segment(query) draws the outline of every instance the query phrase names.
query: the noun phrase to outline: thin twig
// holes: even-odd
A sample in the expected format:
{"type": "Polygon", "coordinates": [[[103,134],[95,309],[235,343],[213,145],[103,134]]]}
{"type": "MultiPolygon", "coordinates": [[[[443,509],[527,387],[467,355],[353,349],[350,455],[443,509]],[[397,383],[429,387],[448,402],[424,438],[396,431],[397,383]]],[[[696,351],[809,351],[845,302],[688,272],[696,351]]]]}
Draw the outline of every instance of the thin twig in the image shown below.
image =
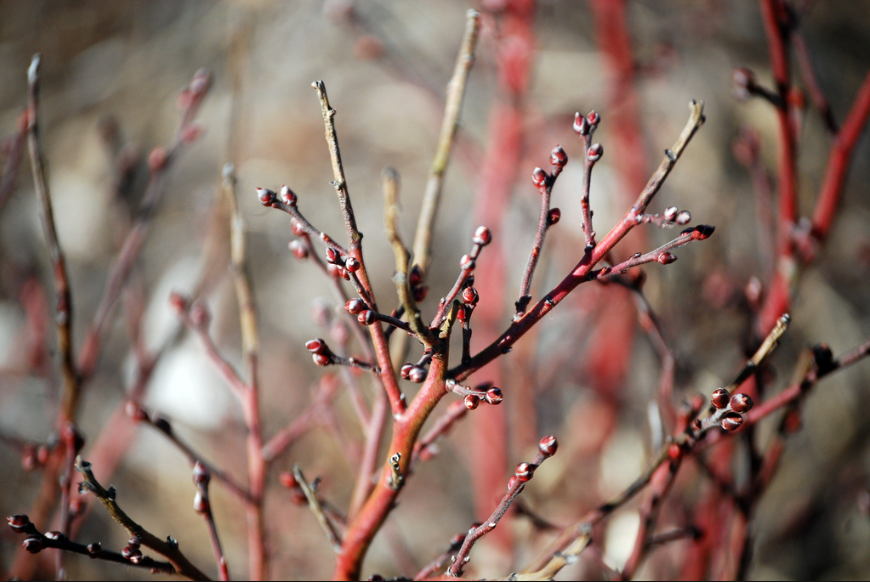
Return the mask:
{"type": "Polygon", "coordinates": [[[245,502],[250,502],[252,497],[248,490],[223,471],[212,465],[176,434],[168,420],[161,415],[146,410],[131,400],[127,404],[128,412],[136,420],[152,427],[164,435],[187,459],[191,466],[201,465],[210,474],[226,485],[227,489],[245,502]]]}
{"type": "Polygon", "coordinates": [[[468,77],[475,59],[474,54],[478,38],[480,14],[474,10],[467,10],[464,36],[451,79],[447,86],[447,99],[436,154],[431,167],[418,220],[413,247],[413,264],[419,266],[425,275],[429,262],[433,232],[443,184],[443,180],[452,151],[459,124],[459,118],[468,77]]]}
{"type": "Polygon", "coordinates": [[[329,541],[335,551],[339,552],[341,548],[341,539],[333,524],[325,514],[320,500],[311,486],[306,480],[298,464],[293,466],[293,475],[306,498],[313,513],[326,534],[329,541]]]}
{"type": "Polygon", "coordinates": [[[396,265],[396,269],[393,278],[399,298],[407,316],[411,332],[424,343],[427,348],[432,348],[433,338],[429,328],[425,325],[413,295],[408,276],[408,272],[410,256],[402,241],[398,232],[398,223],[399,206],[398,199],[399,177],[396,171],[391,168],[386,168],[382,174],[384,201],[384,220],[386,236],[393,249],[396,265]]]}
{"type": "Polygon", "coordinates": [[[39,206],[42,225],[51,260],[56,292],[56,302],[57,348],[59,356],[62,380],[62,402],[58,425],[75,421],[80,395],[80,378],[74,362],[72,346],[72,325],[73,315],[71,294],[64,255],[59,243],[53,215],[52,204],[38,124],[39,80],[40,54],[33,57],[28,73],[28,144],[35,190],[39,206]]]}
{"type": "Polygon", "coordinates": [[[128,531],[131,537],[136,537],[142,545],[151,549],[167,558],[179,575],[194,580],[209,580],[207,576],[189,561],[179,549],[178,542],[169,537],[164,541],[157,537],[133,520],[120,508],[115,499],[116,495],[114,488],[105,489],[97,480],[92,472],[91,464],[77,456],[75,468],[85,479],[79,487],[90,492],[104,505],[112,518],[128,531]]]}
{"type": "Polygon", "coordinates": [[[101,543],[94,543],[86,545],[74,542],[57,532],[51,532],[47,535],[40,532],[32,522],[24,515],[8,518],[15,532],[28,535],[28,540],[24,541],[28,546],[28,551],[36,552],[45,549],[54,549],[86,556],[90,558],[132,567],[147,569],[154,574],[179,574],[173,563],[156,561],[146,556],[142,556],[133,561],[119,553],[102,549],[101,543]],[[24,525],[12,525],[14,520],[19,521],[23,518],[28,522],[24,525]]]}

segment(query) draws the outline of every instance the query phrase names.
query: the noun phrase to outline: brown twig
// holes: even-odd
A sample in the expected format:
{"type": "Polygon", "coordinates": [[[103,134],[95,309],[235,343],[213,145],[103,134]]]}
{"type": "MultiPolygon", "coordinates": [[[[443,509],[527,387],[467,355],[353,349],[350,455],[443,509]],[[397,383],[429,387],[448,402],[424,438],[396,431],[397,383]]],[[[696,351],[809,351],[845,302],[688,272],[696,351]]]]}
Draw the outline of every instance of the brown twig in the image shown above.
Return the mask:
{"type": "Polygon", "coordinates": [[[478,37],[480,14],[474,10],[468,10],[464,35],[452,77],[447,86],[447,97],[437,150],[430,171],[417,224],[413,247],[413,264],[419,266],[424,274],[427,269],[431,251],[433,230],[440,201],[444,177],[451,155],[455,138],[459,125],[459,118],[468,77],[475,59],[475,51],[478,37]]]}
{"type": "Polygon", "coordinates": [[[306,498],[313,513],[327,536],[327,538],[335,551],[339,552],[341,548],[341,539],[333,523],[325,514],[321,501],[305,478],[299,466],[294,464],[293,471],[293,475],[306,498]]]}
{"type": "Polygon", "coordinates": [[[54,278],[56,297],[56,310],[57,340],[62,382],[62,401],[61,410],[58,420],[60,426],[67,422],[75,422],[76,413],[80,395],[80,378],[73,358],[72,337],[72,322],[73,318],[71,294],[64,255],[59,243],[56,231],[48,182],[38,125],[39,79],[40,54],[33,57],[28,73],[28,144],[35,190],[39,206],[43,231],[49,250],[54,278]]]}
{"type": "Polygon", "coordinates": [[[229,580],[229,574],[226,560],[220,542],[215,521],[211,508],[208,489],[210,480],[210,473],[206,467],[198,462],[194,465],[193,472],[193,480],[197,490],[196,496],[194,502],[194,509],[203,516],[206,522],[209,534],[211,544],[219,574],[219,579],[223,581],[229,580]]]}
{"type": "Polygon", "coordinates": [[[152,534],[132,519],[120,508],[115,499],[116,495],[114,488],[105,489],[96,479],[89,463],[77,456],[75,468],[85,479],[79,487],[93,494],[104,506],[112,518],[128,531],[131,536],[137,538],[140,544],[149,548],[167,558],[178,574],[192,580],[209,580],[207,576],[189,561],[179,549],[178,542],[169,537],[164,541],[152,534]]]}

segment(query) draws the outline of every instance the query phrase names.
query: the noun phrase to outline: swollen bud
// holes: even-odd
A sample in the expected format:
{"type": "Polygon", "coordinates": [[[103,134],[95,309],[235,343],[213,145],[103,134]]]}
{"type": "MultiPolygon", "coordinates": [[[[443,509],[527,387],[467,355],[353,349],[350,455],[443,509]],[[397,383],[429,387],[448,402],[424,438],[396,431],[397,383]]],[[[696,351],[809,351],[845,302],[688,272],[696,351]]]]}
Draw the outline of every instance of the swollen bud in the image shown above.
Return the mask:
{"type": "Polygon", "coordinates": [[[476,265],[475,261],[470,255],[466,254],[461,258],[460,263],[460,268],[464,271],[470,271],[474,269],[476,265]]]}
{"type": "Polygon", "coordinates": [[[370,310],[364,310],[359,313],[357,318],[360,324],[368,326],[374,324],[376,320],[376,316],[374,312],[370,310]]]}
{"type": "Polygon", "coordinates": [[[427,372],[423,367],[417,366],[413,366],[409,371],[408,375],[408,379],[412,382],[417,383],[421,383],[425,380],[427,372]]]}
{"type": "Polygon", "coordinates": [[[268,188],[258,188],[256,189],[258,198],[264,206],[270,206],[276,199],[276,193],[268,188]]]}
{"type": "Polygon", "coordinates": [[[467,395],[464,399],[464,403],[465,407],[469,410],[473,410],[477,408],[480,400],[477,396],[473,395],[467,395]]]}
{"type": "Polygon", "coordinates": [[[345,305],[345,309],[352,315],[357,315],[365,309],[366,309],[365,303],[359,298],[349,300],[345,305]]]}
{"type": "Polygon", "coordinates": [[[474,306],[478,303],[479,299],[479,295],[474,287],[466,287],[462,292],[461,296],[464,303],[468,305],[474,306]]]}
{"type": "Polygon", "coordinates": [[[413,364],[407,363],[402,366],[400,370],[400,374],[403,379],[408,380],[411,369],[414,367],[413,364]]]}
{"type": "Polygon", "coordinates": [[[719,388],[712,393],[711,398],[711,402],[715,408],[720,409],[725,408],[728,404],[730,399],[730,395],[728,391],[723,388],[719,388]]]}
{"type": "Polygon", "coordinates": [[[493,387],[488,389],[486,393],[485,398],[488,404],[492,405],[496,405],[500,404],[503,400],[503,395],[501,390],[497,387],[493,387]]]}
{"type": "Polygon", "coordinates": [[[578,135],[585,136],[589,133],[590,128],[589,123],[586,119],[586,117],[581,115],[579,112],[576,112],[573,127],[574,130],[578,135]]]}
{"type": "Polygon", "coordinates": [[[295,206],[297,202],[297,195],[284,184],[281,189],[280,194],[281,199],[286,205],[291,206],[295,206]]]}
{"type": "Polygon", "coordinates": [[[479,226],[475,231],[473,238],[473,243],[480,246],[484,246],[488,245],[491,241],[492,236],[490,230],[485,226],[479,226]]]}
{"type": "Polygon", "coordinates": [[[543,437],[539,443],[539,451],[543,456],[548,458],[555,454],[558,448],[558,442],[555,436],[550,435],[550,436],[543,437]]]}
{"type": "Polygon", "coordinates": [[[601,117],[597,112],[593,110],[588,115],[587,113],[586,119],[590,126],[595,127],[600,123],[601,117]]]}
{"type": "Polygon", "coordinates": [[[358,260],[350,256],[345,263],[345,267],[347,271],[352,273],[358,271],[361,265],[358,260]]]}
{"type": "Polygon", "coordinates": [[[321,354],[325,353],[326,345],[323,340],[318,338],[310,340],[305,343],[305,348],[309,351],[314,354],[321,354]]]}
{"type": "Polygon", "coordinates": [[[662,217],[665,221],[672,222],[675,220],[678,213],[678,208],[675,206],[671,206],[662,213],[662,217]]]}
{"type": "Polygon", "coordinates": [[[536,167],[533,172],[532,179],[534,186],[541,187],[545,185],[547,180],[547,174],[541,167],[536,167]]]}
{"type": "Polygon", "coordinates": [[[738,413],[743,413],[749,411],[753,405],[753,401],[748,395],[740,393],[742,394],[736,394],[731,398],[730,402],[732,410],[738,413]]]}
{"type": "Polygon", "coordinates": [[[557,145],[551,152],[550,161],[551,165],[558,167],[563,167],[567,164],[568,160],[567,154],[561,146],[557,145]]]}
{"type": "Polygon", "coordinates": [[[727,431],[732,432],[738,429],[742,425],[743,421],[743,417],[738,414],[729,414],[722,419],[721,423],[721,427],[727,431]]]}
{"type": "Polygon", "coordinates": [[[308,258],[309,254],[307,247],[300,240],[294,240],[289,243],[288,247],[291,252],[297,259],[302,260],[308,258]]]}
{"type": "Polygon", "coordinates": [[[330,365],[331,361],[330,357],[323,354],[313,354],[312,358],[315,364],[319,366],[326,366],[330,365]]]}
{"type": "Polygon", "coordinates": [[[561,210],[558,208],[552,208],[549,212],[547,218],[547,225],[552,226],[556,224],[560,221],[561,217],[561,210]]]}
{"type": "Polygon", "coordinates": [[[305,231],[302,223],[295,218],[291,219],[291,232],[296,236],[300,237],[304,235],[305,231]]]}
{"type": "Polygon", "coordinates": [[[671,252],[665,252],[658,255],[656,259],[660,264],[666,265],[674,262],[679,258],[671,252]]]}
{"type": "Polygon", "coordinates": [[[679,225],[683,225],[688,224],[691,220],[691,214],[687,211],[681,211],[675,218],[675,222],[679,225]]]}
{"type": "Polygon", "coordinates": [[[534,474],[535,466],[530,464],[531,463],[523,462],[518,464],[516,468],[515,475],[518,481],[522,482],[526,482],[530,480],[534,474]]]}
{"type": "Polygon", "coordinates": [[[602,157],[603,153],[603,147],[600,143],[596,143],[591,145],[587,151],[587,159],[591,162],[596,162],[602,157]]]}

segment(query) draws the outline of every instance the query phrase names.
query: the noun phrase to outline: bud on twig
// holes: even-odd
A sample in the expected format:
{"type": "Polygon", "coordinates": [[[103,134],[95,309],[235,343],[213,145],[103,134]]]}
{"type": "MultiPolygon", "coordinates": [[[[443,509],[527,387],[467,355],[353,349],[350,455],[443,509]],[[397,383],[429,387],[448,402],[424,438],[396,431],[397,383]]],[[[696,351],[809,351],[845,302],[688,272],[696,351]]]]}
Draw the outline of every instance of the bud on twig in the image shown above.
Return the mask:
{"type": "Polygon", "coordinates": [[[547,221],[547,225],[552,226],[556,224],[560,221],[561,217],[561,210],[558,208],[553,208],[549,210],[547,221]]]}
{"type": "Polygon", "coordinates": [[[539,443],[539,450],[542,455],[546,458],[553,456],[556,452],[558,448],[558,442],[555,436],[550,435],[541,439],[539,443]]]}
{"type": "Polygon", "coordinates": [[[738,429],[742,425],[743,421],[743,417],[738,414],[734,413],[730,413],[724,417],[720,423],[723,429],[727,431],[732,432],[738,429]]]}
{"type": "Polygon", "coordinates": [[[268,188],[258,188],[256,189],[258,198],[263,206],[270,206],[276,199],[276,193],[268,188]]]}
{"type": "Polygon", "coordinates": [[[533,172],[532,179],[534,186],[541,187],[545,185],[547,180],[547,174],[541,167],[536,167],[533,172]]]}
{"type": "Polygon", "coordinates": [[[738,413],[743,413],[748,411],[752,408],[753,404],[752,399],[748,395],[744,394],[736,394],[731,398],[730,403],[732,410],[738,413]]]}
{"type": "Polygon", "coordinates": [[[280,194],[281,199],[286,205],[291,206],[295,206],[297,202],[297,195],[284,184],[281,189],[280,194]]]}
{"type": "Polygon", "coordinates": [[[477,408],[480,400],[477,396],[473,395],[466,395],[464,399],[464,403],[465,407],[469,410],[473,410],[477,408]]]}
{"type": "Polygon", "coordinates": [[[480,246],[484,246],[488,245],[491,241],[492,236],[490,230],[485,226],[479,226],[475,231],[473,238],[473,243],[480,246]]]}
{"type": "Polygon", "coordinates": [[[720,388],[715,390],[711,396],[711,402],[716,409],[721,409],[725,408],[728,404],[730,399],[730,395],[728,391],[724,388],[720,388]]]}
{"type": "Polygon", "coordinates": [[[587,151],[587,159],[591,162],[597,162],[602,157],[603,153],[603,147],[600,143],[596,143],[591,145],[587,151]]]}
{"type": "Polygon", "coordinates": [[[568,157],[564,149],[559,145],[558,145],[551,151],[550,162],[552,166],[561,168],[565,166],[568,161],[568,157]]]}

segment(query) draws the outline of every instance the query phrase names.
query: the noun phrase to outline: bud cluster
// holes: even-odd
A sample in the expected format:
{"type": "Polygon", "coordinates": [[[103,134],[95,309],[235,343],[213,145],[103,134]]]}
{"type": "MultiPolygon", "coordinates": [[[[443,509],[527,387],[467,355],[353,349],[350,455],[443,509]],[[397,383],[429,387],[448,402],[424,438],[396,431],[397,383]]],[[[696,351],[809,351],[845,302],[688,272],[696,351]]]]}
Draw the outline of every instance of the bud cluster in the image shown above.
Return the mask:
{"type": "Polygon", "coordinates": [[[725,430],[732,432],[740,428],[744,420],[742,414],[749,411],[753,405],[753,401],[748,395],[741,393],[731,395],[725,388],[719,388],[712,393],[711,398],[711,403],[716,412],[711,419],[718,420],[719,425],[725,430]]]}

